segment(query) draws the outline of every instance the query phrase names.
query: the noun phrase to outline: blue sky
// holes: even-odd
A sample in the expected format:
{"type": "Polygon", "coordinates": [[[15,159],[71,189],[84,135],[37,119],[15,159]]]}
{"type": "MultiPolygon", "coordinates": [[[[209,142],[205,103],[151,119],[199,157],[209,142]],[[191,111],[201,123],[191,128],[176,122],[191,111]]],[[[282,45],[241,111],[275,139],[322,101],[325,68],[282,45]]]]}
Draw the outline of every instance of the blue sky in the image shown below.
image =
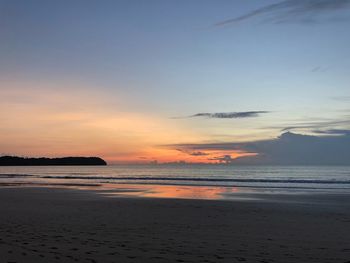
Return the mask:
{"type": "MultiPolygon", "coordinates": [[[[93,111],[107,109],[108,114],[138,114],[150,116],[190,132],[191,136],[179,137],[179,142],[163,140],[150,142],[149,145],[161,145],[169,143],[192,143],[195,137],[195,142],[266,139],[278,136],[283,128],[313,122],[326,122],[325,126],[319,129],[339,128],[350,129],[348,122],[329,126],[331,121],[349,120],[350,87],[350,35],[348,31],[350,23],[350,4],[348,0],[266,1],[261,0],[237,1],[198,1],[60,1],[20,0],[10,1],[0,0],[0,91],[7,103],[17,104],[15,97],[29,100],[27,107],[32,108],[39,103],[37,94],[61,93],[93,111]],[[171,119],[201,113],[242,112],[247,111],[267,111],[271,113],[254,118],[244,119],[189,118],[171,119]],[[78,94],[86,93],[94,95],[83,101],[78,94]],[[239,18],[224,25],[216,24],[235,18],[239,18]],[[94,110],[93,106],[100,103],[106,105],[94,110]],[[96,97],[103,97],[98,103],[91,100],[96,97]]],[[[17,148],[3,145],[5,152],[22,153],[17,148]]],[[[43,103],[42,110],[58,102],[43,103]]],[[[13,123],[13,128],[21,138],[23,134],[13,123]]],[[[298,130],[304,133],[312,133],[312,128],[298,130]]],[[[75,131],[75,127],[68,127],[67,132],[75,131]]],[[[12,110],[6,107],[2,113],[12,110]]],[[[147,135],[134,135],[140,137],[147,135]]]]}

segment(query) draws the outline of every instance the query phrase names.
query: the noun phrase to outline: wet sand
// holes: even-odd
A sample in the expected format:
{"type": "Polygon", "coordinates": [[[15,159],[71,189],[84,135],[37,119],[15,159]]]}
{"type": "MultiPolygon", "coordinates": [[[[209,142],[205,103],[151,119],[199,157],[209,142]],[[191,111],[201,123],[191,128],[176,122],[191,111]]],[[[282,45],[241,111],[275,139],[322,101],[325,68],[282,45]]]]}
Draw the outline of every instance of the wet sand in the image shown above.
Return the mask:
{"type": "Polygon", "coordinates": [[[350,262],[350,195],[344,194],[340,195],[267,195],[262,200],[258,199],[230,201],[208,200],[184,200],[179,199],[106,197],[91,191],[44,188],[0,188],[0,262],[152,262],[299,262],[342,262],[350,262]]]}

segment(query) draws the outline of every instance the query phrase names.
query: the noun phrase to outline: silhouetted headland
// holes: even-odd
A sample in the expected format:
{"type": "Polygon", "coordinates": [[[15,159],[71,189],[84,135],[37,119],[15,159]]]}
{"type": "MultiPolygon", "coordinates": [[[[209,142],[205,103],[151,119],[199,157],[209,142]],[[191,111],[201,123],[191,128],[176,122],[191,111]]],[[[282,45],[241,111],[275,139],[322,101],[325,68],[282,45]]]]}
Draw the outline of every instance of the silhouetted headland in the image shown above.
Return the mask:
{"type": "Polygon", "coordinates": [[[64,165],[107,165],[107,163],[102,159],[98,157],[72,157],[52,158],[48,158],[44,157],[38,158],[28,158],[12,156],[2,156],[0,159],[0,166],[41,166],[64,165]]]}

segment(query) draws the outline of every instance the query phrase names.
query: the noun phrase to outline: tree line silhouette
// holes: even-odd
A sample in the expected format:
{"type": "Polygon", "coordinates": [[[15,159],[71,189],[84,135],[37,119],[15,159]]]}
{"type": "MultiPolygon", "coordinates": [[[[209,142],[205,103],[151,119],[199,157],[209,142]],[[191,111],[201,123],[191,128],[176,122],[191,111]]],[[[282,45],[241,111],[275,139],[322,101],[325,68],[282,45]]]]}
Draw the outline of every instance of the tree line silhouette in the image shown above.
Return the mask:
{"type": "Polygon", "coordinates": [[[102,158],[96,157],[73,157],[51,158],[44,157],[38,158],[31,158],[12,156],[0,156],[0,166],[38,166],[61,165],[108,165],[102,158]]]}

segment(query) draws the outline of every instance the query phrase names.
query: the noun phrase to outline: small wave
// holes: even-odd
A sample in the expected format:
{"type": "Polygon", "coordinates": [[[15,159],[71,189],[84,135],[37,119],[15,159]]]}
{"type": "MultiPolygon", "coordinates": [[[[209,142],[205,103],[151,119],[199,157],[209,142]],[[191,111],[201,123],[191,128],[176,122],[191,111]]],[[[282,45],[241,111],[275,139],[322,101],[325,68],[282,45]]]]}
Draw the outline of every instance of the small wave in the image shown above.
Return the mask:
{"type": "Polygon", "coordinates": [[[114,177],[92,176],[42,176],[39,178],[50,179],[70,179],[93,180],[108,180],[123,181],[121,180],[129,181],[133,180],[134,181],[183,181],[206,182],[222,182],[245,183],[288,183],[311,184],[350,184],[350,180],[331,180],[309,179],[260,179],[246,178],[248,179],[242,178],[205,178],[183,177],[146,177],[148,176],[142,177],[114,177]]]}
{"type": "Polygon", "coordinates": [[[26,174],[0,174],[0,178],[9,178],[24,177],[34,177],[34,175],[26,174]]]}

